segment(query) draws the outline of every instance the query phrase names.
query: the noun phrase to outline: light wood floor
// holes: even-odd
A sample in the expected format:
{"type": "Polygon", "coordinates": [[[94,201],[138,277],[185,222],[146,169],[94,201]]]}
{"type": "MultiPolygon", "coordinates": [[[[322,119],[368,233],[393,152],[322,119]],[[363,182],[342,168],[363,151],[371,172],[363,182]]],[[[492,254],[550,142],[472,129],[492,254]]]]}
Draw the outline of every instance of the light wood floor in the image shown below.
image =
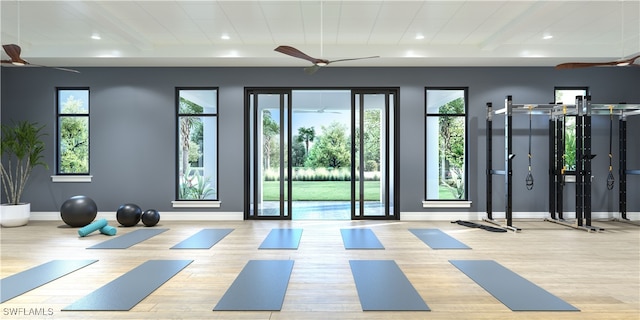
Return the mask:
{"type": "MultiPolygon", "coordinates": [[[[446,222],[358,221],[288,221],[182,222],[162,221],[160,226],[171,230],[125,250],[86,250],[88,246],[107,240],[107,236],[96,234],[78,239],[77,229],[62,227],[59,221],[34,221],[23,228],[1,228],[1,274],[3,278],[54,259],[99,259],[98,262],[13,299],[0,305],[0,318],[12,319],[6,313],[15,308],[51,308],[53,315],[45,317],[12,317],[16,319],[392,319],[640,319],[640,227],[616,222],[594,222],[607,230],[603,232],[589,233],[542,221],[520,221],[514,224],[524,229],[519,233],[495,233],[464,227],[446,222]],[[581,312],[512,312],[447,261],[451,259],[485,259],[494,260],[578,308],[581,312]],[[195,261],[128,312],[64,312],[60,310],[149,259],[191,259],[195,261]],[[362,312],[348,263],[349,259],[390,259],[396,262],[432,310],[428,312],[362,312]],[[213,308],[245,265],[250,259],[294,259],[295,263],[282,309],[278,312],[212,312],[213,308]],[[369,226],[385,246],[386,250],[344,250],[339,228],[369,226]],[[171,250],[167,249],[203,228],[235,228],[233,232],[209,250],[171,250]],[[470,246],[473,250],[432,250],[409,232],[407,228],[438,228],[470,246]],[[304,229],[299,250],[257,250],[271,228],[295,227],[304,229]]],[[[118,228],[120,236],[136,228],[118,228]]]]}

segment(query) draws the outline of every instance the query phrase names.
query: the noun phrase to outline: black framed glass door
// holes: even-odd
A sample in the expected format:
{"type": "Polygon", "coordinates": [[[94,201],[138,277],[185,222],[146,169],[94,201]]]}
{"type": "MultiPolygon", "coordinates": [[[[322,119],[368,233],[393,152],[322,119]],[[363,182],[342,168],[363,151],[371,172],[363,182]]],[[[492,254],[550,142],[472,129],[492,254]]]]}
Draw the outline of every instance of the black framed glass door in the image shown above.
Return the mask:
{"type": "Polygon", "coordinates": [[[380,90],[353,90],[352,95],[352,105],[353,109],[352,124],[353,129],[352,140],[352,158],[356,160],[352,161],[352,171],[353,175],[351,181],[353,209],[351,219],[392,219],[397,217],[394,207],[395,201],[394,191],[396,174],[395,169],[395,126],[394,110],[396,93],[392,91],[380,90]]]}
{"type": "Polygon", "coordinates": [[[397,219],[395,204],[395,120],[394,113],[397,95],[396,90],[306,89],[246,89],[246,173],[245,219],[397,219]]]}
{"type": "Polygon", "coordinates": [[[291,219],[291,184],[288,178],[291,174],[291,167],[288,162],[291,152],[288,147],[291,141],[290,126],[290,90],[257,90],[248,92],[247,98],[250,106],[247,111],[248,129],[248,150],[249,160],[246,167],[249,171],[245,175],[248,179],[247,199],[249,211],[244,215],[248,218],[277,219],[291,219]]]}

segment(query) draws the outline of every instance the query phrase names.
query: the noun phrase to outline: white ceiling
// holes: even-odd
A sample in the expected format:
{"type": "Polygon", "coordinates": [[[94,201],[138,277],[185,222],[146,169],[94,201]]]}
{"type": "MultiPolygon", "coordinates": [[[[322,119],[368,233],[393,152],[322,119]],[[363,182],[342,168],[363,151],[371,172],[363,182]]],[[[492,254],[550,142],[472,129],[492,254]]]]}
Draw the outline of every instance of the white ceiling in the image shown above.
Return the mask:
{"type": "Polygon", "coordinates": [[[86,66],[306,66],[310,63],[273,51],[279,45],[294,46],[311,56],[328,60],[378,55],[378,59],[341,62],[339,66],[552,66],[559,63],[576,61],[591,62],[609,61],[640,54],[640,0],[567,1],[324,1],[58,1],[2,0],[0,7],[1,44],[16,43],[22,47],[22,58],[34,64],[77,67],[86,66]],[[101,40],[91,39],[92,34],[100,34],[101,40]],[[551,39],[542,39],[546,35],[552,35],[551,39]],[[425,38],[415,39],[420,34],[425,38]]]}

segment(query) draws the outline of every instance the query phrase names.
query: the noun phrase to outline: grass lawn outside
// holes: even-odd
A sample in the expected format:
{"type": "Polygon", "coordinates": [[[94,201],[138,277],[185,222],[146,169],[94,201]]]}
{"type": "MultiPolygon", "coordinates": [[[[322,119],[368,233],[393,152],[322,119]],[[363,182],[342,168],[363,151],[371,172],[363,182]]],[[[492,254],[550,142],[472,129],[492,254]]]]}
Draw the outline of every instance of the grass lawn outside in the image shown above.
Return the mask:
{"type": "MultiPolygon", "coordinates": [[[[292,181],[292,200],[297,201],[351,201],[351,181],[292,181]]],[[[268,201],[279,200],[279,181],[265,181],[263,184],[263,200],[268,201]]],[[[380,201],[380,181],[365,181],[364,196],[366,201],[380,201]]]]}
{"type": "Polygon", "coordinates": [[[439,186],[439,200],[457,200],[454,196],[452,192],[448,187],[444,186],[439,186]]]}
{"type": "MultiPolygon", "coordinates": [[[[351,181],[292,181],[292,201],[351,201],[351,181]]],[[[263,201],[275,201],[279,200],[279,181],[265,181],[263,184],[263,201]]],[[[365,185],[364,192],[366,201],[380,201],[380,181],[365,181],[365,185]]],[[[446,187],[440,185],[439,192],[439,200],[453,200],[454,198],[450,190],[446,187]]]]}

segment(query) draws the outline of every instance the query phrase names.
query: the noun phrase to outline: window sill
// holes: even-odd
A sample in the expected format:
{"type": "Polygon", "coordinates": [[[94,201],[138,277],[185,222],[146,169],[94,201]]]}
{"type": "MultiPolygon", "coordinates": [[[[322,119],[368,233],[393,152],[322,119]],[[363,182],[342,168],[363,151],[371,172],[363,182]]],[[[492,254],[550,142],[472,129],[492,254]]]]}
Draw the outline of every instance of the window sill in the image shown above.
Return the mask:
{"type": "Polygon", "coordinates": [[[471,201],[422,201],[423,208],[469,208],[471,207],[472,203],[471,201]]]}
{"type": "Polygon", "coordinates": [[[220,208],[221,202],[219,201],[184,201],[174,200],[176,201],[172,201],[172,207],[175,208],[220,208]]]}
{"type": "Polygon", "coordinates": [[[84,183],[93,181],[92,180],[93,175],[52,175],[51,178],[52,182],[57,183],[69,183],[80,182],[84,183]]]}

